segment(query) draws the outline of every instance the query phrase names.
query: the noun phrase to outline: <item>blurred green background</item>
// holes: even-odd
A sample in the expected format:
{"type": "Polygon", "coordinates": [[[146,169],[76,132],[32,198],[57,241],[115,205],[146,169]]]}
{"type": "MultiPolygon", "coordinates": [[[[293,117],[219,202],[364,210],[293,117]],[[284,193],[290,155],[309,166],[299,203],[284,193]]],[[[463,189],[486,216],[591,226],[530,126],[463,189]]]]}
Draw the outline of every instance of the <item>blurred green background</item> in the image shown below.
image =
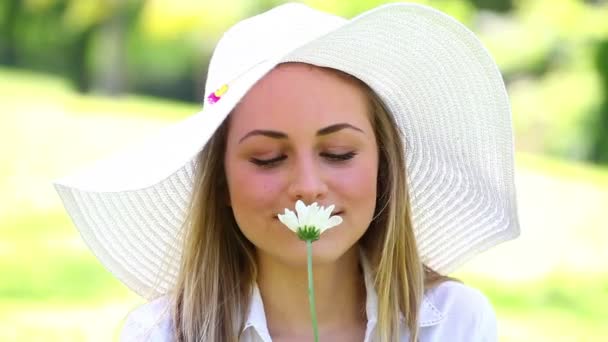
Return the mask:
{"type": "MultiPolygon", "coordinates": [[[[236,21],[269,8],[283,1],[254,0],[4,0],[0,1],[0,247],[0,341],[105,341],[115,339],[126,313],[142,301],[111,276],[90,253],[64,211],[50,181],[195,112],[201,107],[206,65],[220,34],[236,21]]],[[[556,0],[436,1],[421,1],[451,14],[479,35],[500,66],[511,98],[516,142],[516,174],[522,237],[478,256],[454,275],[486,292],[498,314],[501,341],[608,341],[608,226],[605,215],[608,204],[608,1],[556,0]]],[[[311,6],[349,17],[382,3],[378,1],[344,1],[310,0],[311,6]]]]}

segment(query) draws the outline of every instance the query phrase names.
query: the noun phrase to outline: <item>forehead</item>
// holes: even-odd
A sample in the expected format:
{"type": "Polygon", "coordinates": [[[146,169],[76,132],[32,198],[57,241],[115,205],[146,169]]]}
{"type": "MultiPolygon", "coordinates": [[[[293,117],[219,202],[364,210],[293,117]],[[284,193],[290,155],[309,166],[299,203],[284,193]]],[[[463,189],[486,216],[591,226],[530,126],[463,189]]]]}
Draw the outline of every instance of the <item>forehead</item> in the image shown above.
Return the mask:
{"type": "Polygon", "coordinates": [[[340,122],[345,122],[362,125],[369,120],[369,101],[364,87],[354,78],[336,71],[301,63],[289,63],[280,65],[254,85],[231,114],[231,130],[249,129],[262,127],[267,128],[275,128],[304,125],[308,122],[316,123],[320,126],[340,122]]]}

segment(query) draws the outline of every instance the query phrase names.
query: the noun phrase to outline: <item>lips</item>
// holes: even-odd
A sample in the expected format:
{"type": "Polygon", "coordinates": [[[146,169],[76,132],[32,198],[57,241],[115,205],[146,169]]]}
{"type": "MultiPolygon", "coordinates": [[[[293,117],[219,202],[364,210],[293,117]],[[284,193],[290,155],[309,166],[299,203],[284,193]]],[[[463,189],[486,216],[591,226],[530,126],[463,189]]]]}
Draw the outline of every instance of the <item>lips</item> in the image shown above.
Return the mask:
{"type": "MultiPolygon", "coordinates": [[[[344,212],[341,210],[337,211],[333,211],[330,216],[340,215],[344,212]]],[[[275,219],[278,219],[278,213],[276,216],[275,214],[273,218],[275,219]]]]}

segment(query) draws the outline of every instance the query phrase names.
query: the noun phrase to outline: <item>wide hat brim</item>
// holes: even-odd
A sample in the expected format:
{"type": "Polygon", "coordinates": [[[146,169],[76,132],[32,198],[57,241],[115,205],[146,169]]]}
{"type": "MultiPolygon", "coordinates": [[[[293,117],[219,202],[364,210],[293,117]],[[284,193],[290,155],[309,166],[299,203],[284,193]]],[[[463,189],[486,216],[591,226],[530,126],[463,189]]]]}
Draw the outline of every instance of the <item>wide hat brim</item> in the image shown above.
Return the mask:
{"type": "Polygon", "coordinates": [[[415,233],[423,262],[441,273],[449,273],[478,253],[519,235],[514,178],[513,136],[509,102],[501,75],[494,61],[474,34],[456,20],[432,8],[415,4],[391,4],[382,6],[347,20],[316,11],[299,4],[287,4],[241,22],[226,33],[217,46],[210,64],[207,82],[207,95],[227,83],[229,89],[214,104],[206,103],[202,111],[165,129],[159,134],[123,152],[54,182],[66,209],[85,242],[108,270],[135,292],[148,299],[167,293],[175,282],[181,254],[182,227],[191,196],[196,156],[237,103],[257,81],[282,62],[301,62],[341,70],[362,80],[378,94],[394,117],[404,137],[408,185],[415,233]]]}

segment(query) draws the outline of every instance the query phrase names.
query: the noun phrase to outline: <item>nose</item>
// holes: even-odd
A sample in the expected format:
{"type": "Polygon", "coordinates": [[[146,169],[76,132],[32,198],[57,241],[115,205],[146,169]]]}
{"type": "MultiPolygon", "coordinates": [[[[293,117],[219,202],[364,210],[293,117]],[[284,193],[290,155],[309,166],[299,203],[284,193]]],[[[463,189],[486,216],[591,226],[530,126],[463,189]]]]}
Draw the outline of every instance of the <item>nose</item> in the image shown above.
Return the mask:
{"type": "Polygon", "coordinates": [[[307,204],[322,201],[327,195],[328,188],[319,166],[315,160],[315,158],[301,157],[303,158],[298,158],[291,169],[290,179],[288,191],[287,191],[290,198],[294,202],[301,200],[307,204]]]}

